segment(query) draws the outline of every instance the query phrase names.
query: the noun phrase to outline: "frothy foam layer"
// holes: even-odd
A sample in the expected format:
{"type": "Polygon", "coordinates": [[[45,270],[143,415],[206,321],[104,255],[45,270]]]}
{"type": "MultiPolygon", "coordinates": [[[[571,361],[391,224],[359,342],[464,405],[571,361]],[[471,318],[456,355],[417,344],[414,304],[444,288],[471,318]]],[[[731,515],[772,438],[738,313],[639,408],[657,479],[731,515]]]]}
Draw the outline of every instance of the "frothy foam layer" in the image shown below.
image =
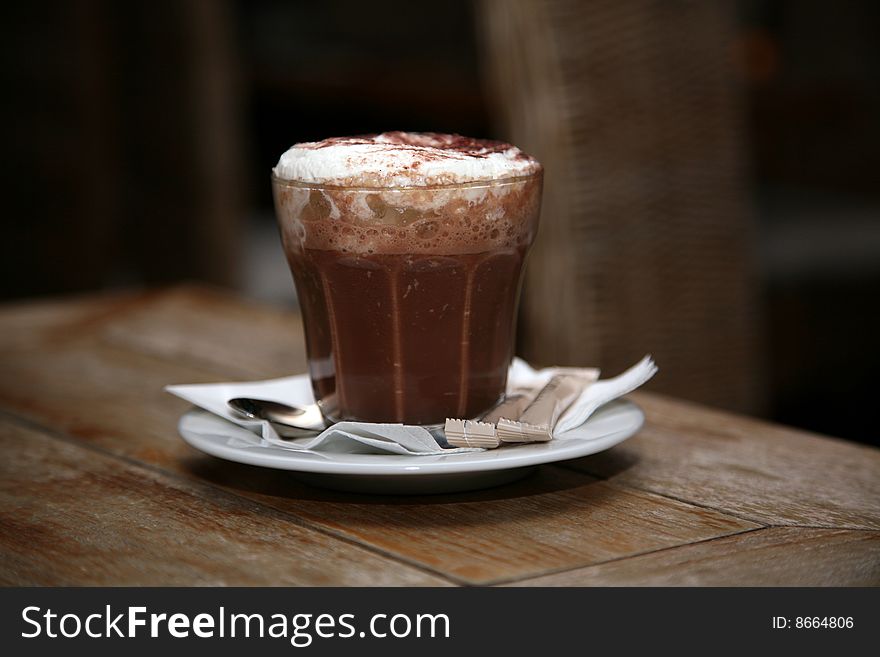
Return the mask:
{"type": "Polygon", "coordinates": [[[490,181],[528,175],[540,171],[541,165],[533,158],[508,143],[443,134],[428,133],[389,132],[375,135],[326,139],[322,141],[296,144],[282,155],[273,172],[277,178],[308,183],[374,187],[412,187],[490,181]]]}
{"type": "Polygon", "coordinates": [[[489,182],[476,193],[472,187],[421,188],[376,190],[335,188],[311,189],[300,184],[276,181],[274,187],[277,211],[285,248],[289,254],[307,248],[365,255],[377,254],[429,254],[448,255],[487,252],[500,249],[525,248],[533,239],[537,225],[541,194],[541,175],[509,181],[489,182]]]}

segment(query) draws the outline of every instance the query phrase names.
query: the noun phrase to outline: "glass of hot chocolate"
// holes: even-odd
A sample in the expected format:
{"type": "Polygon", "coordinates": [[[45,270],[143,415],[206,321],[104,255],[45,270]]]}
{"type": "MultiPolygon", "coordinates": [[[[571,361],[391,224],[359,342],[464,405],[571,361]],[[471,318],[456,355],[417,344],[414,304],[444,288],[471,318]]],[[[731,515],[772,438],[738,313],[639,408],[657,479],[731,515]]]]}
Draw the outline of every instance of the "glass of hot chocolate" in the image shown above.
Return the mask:
{"type": "Polygon", "coordinates": [[[297,144],[283,155],[273,172],[273,190],[285,253],[293,274],[304,323],[310,374],[316,399],[325,417],[332,422],[344,420],[432,425],[444,423],[445,418],[477,418],[502,398],[514,349],[516,313],[524,260],[537,230],[542,184],[542,165],[509,144],[452,135],[401,132],[297,144]]]}

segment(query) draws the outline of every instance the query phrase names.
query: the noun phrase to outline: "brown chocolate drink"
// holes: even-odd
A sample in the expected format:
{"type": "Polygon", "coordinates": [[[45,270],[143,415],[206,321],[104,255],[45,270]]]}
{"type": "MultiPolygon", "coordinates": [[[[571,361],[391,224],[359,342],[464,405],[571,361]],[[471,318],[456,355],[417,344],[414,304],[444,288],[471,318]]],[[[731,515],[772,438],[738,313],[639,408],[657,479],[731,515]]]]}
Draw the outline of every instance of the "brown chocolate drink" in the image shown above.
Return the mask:
{"type": "Polygon", "coordinates": [[[285,154],[275,171],[274,191],[285,252],[294,277],[304,320],[309,364],[315,395],[327,419],[432,425],[450,417],[474,418],[492,406],[503,394],[514,345],[516,307],[524,259],[537,229],[541,187],[541,165],[507,144],[444,135],[391,133],[372,137],[339,139],[296,146],[285,154]]]}

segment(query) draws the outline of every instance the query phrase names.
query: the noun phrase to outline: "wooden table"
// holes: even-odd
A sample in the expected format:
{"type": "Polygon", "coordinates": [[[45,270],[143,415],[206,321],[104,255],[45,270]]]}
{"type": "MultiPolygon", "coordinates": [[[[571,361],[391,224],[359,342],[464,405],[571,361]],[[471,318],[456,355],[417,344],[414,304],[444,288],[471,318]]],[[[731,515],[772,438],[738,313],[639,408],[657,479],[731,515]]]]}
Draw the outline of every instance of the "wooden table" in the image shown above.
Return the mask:
{"type": "Polygon", "coordinates": [[[638,436],[604,453],[539,469],[537,474],[515,484],[480,492],[420,497],[375,497],[332,492],[306,486],[289,473],[230,463],[195,452],[178,437],[175,424],[188,405],[161,390],[168,383],[267,378],[305,370],[301,324],[295,314],[248,303],[215,291],[184,286],[161,292],[18,304],[0,308],[0,421],[4,455],[0,467],[0,583],[59,585],[430,585],[497,584],[520,585],[880,585],[880,451],[646,393],[632,395],[647,413],[648,422],[638,436]]]}

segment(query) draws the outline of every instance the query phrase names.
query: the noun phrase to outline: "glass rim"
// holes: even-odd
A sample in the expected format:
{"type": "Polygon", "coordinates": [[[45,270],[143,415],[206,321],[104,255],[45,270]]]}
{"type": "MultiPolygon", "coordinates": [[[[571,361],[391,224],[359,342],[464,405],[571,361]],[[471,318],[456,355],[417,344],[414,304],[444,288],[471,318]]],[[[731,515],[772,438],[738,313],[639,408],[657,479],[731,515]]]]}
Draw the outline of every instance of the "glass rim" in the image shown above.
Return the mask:
{"type": "Polygon", "coordinates": [[[497,179],[427,185],[387,186],[350,185],[312,182],[282,178],[278,177],[273,171],[271,175],[272,184],[300,189],[330,190],[344,192],[385,192],[392,191],[411,192],[443,190],[488,188],[514,184],[543,177],[543,167],[529,174],[497,179]]]}

